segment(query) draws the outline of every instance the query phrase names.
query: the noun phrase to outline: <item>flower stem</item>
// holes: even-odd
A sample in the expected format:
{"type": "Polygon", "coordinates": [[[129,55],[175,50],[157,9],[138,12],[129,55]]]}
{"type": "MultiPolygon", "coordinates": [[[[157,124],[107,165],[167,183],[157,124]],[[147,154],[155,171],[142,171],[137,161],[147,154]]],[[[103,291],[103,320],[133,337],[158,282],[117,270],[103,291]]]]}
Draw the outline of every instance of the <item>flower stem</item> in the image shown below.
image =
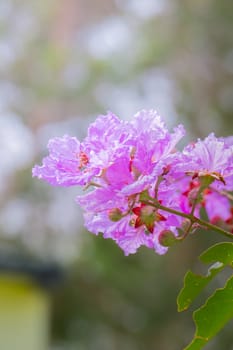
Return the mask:
{"type": "Polygon", "coordinates": [[[148,205],[152,206],[156,208],[170,213],[173,214],[189,219],[191,222],[192,223],[197,223],[201,226],[208,228],[217,232],[229,238],[233,239],[233,234],[215,225],[198,218],[193,215],[184,213],[171,208],[166,207],[157,202],[146,201],[143,200],[142,202],[148,205]]]}

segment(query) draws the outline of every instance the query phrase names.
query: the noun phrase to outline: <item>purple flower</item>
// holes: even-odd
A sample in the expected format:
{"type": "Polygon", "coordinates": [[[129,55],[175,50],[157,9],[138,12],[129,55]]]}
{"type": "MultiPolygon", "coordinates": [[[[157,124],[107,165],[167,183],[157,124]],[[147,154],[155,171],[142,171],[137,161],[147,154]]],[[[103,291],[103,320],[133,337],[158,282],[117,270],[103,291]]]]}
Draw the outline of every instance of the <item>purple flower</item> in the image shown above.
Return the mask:
{"type": "Polygon", "coordinates": [[[183,152],[178,152],[175,147],[185,133],[182,125],[177,126],[171,134],[162,119],[154,110],[142,110],[135,115],[130,122],[120,120],[113,114],[109,112],[106,116],[101,115],[89,127],[87,137],[81,142],[74,137],[66,136],[50,140],[48,145],[49,155],[43,159],[42,165],[33,167],[33,175],[48,182],[52,185],[65,186],[79,185],[83,186],[90,191],[76,200],[84,211],[85,227],[94,234],[102,234],[104,238],[109,238],[115,241],[126,255],[135,253],[141,245],[153,249],[159,254],[165,254],[168,248],[160,244],[164,240],[176,241],[180,229],[185,229],[187,223],[183,217],[178,215],[174,211],[182,211],[183,213],[200,216],[200,208],[205,207],[209,219],[213,222],[217,218],[223,221],[228,225],[232,225],[233,219],[232,209],[227,198],[222,195],[221,190],[233,190],[233,145],[232,138],[217,139],[213,134],[186,147],[183,152]],[[203,179],[207,179],[207,185],[203,187],[203,179]],[[165,208],[173,209],[173,212],[166,211],[165,208]],[[212,203],[219,203],[215,207],[212,203]]]}
{"type": "Polygon", "coordinates": [[[83,185],[88,185],[95,177],[99,178],[104,170],[109,166],[113,164],[114,160],[126,151],[128,152],[128,146],[124,147],[123,142],[125,137],[123,128],[123,124],[117,117],[112,114],[105,116],[100,116],[89,128],[88,135],[82,143],[74,137],[66,135],[61,138],[55,138],[50,140],[48,144],[49,156],[44,158],[42,166],[36,165],[33,169],[32,174],[37,177],[46,181],[52,185],[62,186],[83,185]]]}
{"type": "Polygon", "coordinates": [[[104,238],[111,238],[116,242],[126,255],[133,253],[141,246],[145,246],[148,248],[153,249],[159,254],[163,254],[168,250],[160,244],[158,238],[160,234],[163,230],[171,230],[176,237],[177,233],[176,227],[181,225],[182,220],[177,216],[157,210],[151,206],[142,204],[140,200],[140,196],[133,196],[129,197],[124,195],[116,189],[108,187],[104,188],[98,188],[91,192],[77,198],[77,201],[84,210],[85,227],[91,232],[95,234],[102,233],[104,238]]]}
{"type": "Polygon", "coordinates": [[[132,137],[131,142],[134,147],[133,158],[133,165],[140,174],[147,175],[151,173],[154,168],[154,165],[171,154],[175,149],[176,145],[184,135],[185,131],[182,125],[180,125],[174,129],[174,133],[170,133],[166,127],[160,116],[153,110],[147,111],[143,110],[135,115],[131,123],[132,129],[132,137]]]}
{"type": "Polygon", "coordinates": [[[225,143],[225,139],[218,139],[213,134],[211,134],[203,140],[198,139],[198,141],[186,147],[182,154],[176,155],[175,166],[171,170],[169,175],[171,178],[170,188],[174,188],[173,198],[177,197],[177,201],[182,212],[189,213],[193,212],[195,216],[199,217],[201,208],[205,208],[210,219],[214,219],[211,213],[222,218],[229,214],[229,200],[223,196],[212,193],[215,191],[228,190],[232,190],[233,186],[233,148],[229,141],[225,143]],[[200,194],[199,192],[202,185],[206,180],[207,186],[202,189],[200,194]],[[215,211],[211,209],[214,204],[216,206],[215,211]],[[197,196],[199,196],[199,200],[195,201],[197,196]],[[228,214],[222,215],[224,211],[228,214]],[[213,200],[211,204],[211,197],[213,200]],[[193,210],[193,205],[195,209],[193,210]]]}
{"type": "Polygon", "coordinates": [[[218,193],[214,192],[211,192],[205,196],[205,208],[210,221],[214,222],[219,219],[225,221],[227,221],[231,216],[231,206],[229,200],[224,196],[218,193]]]}
{"type": "Polygon", "coordinates": [[[83,149],[82,145],[76,138],[66,135],[61,138],[56,137],[56,138],[50,140],[48,144],[49,156],[44,158],[42,166],[37,165],[33,168],[32,172],[33,176],[35,176],[46,181],[52,185],[60,186],[85,185],[96,174],[88,168],[89,161],[89,157],[83,149]]]}
{"type": "Polygon", "coordinates": [[[107,115],[102,115],[97,118],[96,121],[89,126],[88,133],[87,137],[84,139],[83,144],[87,153],[90,155],[90,163],[92,167],[98,168],[100,172],[105,169],[113,163],[117,159],[122,156],[126,154],[129,156],[130,148],[127,144],[127,140],[129,136],[129,132],[128,123],[118,119],[115,115],[109,112],[107,115]]]}
{"type": "Polygon", "coordinates": [[[203,140],[197,139],[199,140],[195,143],[186,147],[183,153],[185,157],[181,160],[182,164],[183,170],[193,175],[201,176],[205,176],[209,175],[215,180],[220,181],[222,185],[226,185],[229,177],[232,177],[233,173],[233,146],[229,146],[228,143],[216,138],[213,133],[207,137],[203,140]]]}

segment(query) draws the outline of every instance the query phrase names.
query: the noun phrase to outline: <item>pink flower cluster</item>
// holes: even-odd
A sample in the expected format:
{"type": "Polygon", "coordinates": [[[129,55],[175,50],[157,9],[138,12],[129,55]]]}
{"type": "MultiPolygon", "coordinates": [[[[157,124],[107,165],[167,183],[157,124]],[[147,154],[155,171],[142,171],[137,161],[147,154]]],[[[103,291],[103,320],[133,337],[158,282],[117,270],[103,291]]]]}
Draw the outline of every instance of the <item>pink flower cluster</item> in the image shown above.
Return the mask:
{"type": "Polygon", "coordinates": [[[67,186],[80,185],[88,192],[76,199],[83,209],[86,228],[94,234],[102,233],[104,237],[113,239],[127,255],[135,252],[142,245],[155,250],[159,254],[164,254],[168,248],[163,242],[163,237],[167,232],[177,238],[187,225],[187,219],[171,212],[158,208],[151,203],[158,203],[162,206],[170,209],[199,217],[201,208],[205,208],[210,222],[221,224],[231,232],[233,225],[233,210],[226,193],[233,190],[233,137],[225,138],[216,138],[213,133],[203,140],[198,140],[184,148],[183,152],[177,151],[176,146],[185,133],[184,127],[180,124],[170,133],[162,119],[154,110],[141,110],[129,121],[120,120],[112,113],[99,116],[93,124],[89,126],[87,137],[81,142],[74,137],[67,136],[51,139],[48,144],[49,154],[43,161],[42,167],[37,165],[33,168],[33,175],[55,186],[67,186]]]}

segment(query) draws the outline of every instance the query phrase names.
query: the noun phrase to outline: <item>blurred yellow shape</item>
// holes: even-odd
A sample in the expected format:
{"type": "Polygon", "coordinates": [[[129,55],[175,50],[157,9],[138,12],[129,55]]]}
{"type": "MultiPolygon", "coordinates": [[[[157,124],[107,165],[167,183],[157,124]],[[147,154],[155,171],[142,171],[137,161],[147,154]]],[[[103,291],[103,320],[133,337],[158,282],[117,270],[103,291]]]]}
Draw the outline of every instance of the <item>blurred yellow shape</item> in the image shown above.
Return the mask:
{"type": "Polygon", "coordinates": [[[48,349],[49,335],[49,294],[42,288],[28,278],[25,277],[18,274],[9,274],[5,273],[0,274],[0,349],[5,350],[44,350],[48,349]]]}

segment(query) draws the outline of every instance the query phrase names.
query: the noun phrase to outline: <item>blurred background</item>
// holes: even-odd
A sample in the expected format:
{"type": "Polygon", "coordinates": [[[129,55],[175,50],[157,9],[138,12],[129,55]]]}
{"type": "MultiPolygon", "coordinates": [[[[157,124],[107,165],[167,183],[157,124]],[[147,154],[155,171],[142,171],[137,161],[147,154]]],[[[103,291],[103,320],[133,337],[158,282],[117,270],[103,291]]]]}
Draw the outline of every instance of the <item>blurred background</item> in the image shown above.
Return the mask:
{"type": "MultiPolygon", "coordinates": [[[[10,257],[13,252],[31,261],[39,261],[44,264],[58,264],[64,272],[64,277],[50,293],[49,342],[51,350],[115,350],[180,349],[191,339],[194,329],[190,311],[179,315],[176,310],[176,299],[185,271],[189,268],[200,269],[196,256],[212,243],[220,239],[214,234],[197,234],[179,246],[172,248],[166,256],[157,256],[154,252],[141,248],[138,254],[126,258],[114,243],[101,237],[94,237],[83,228],[82,213],[74,201],[80,190],[76,188],[54,188],[31,177],[31,168],[36,163],[41,163],[49,138],[69,134],[81,139],[85,136],[88,125],[99,114],[103,114],[110,110],[125,120],[142,108],[154,108],[165,118],[170,128],[182,122],[188,131],[187,140],[203,137],[214,130],[218,137],[233,134],[233,2],[228,0],[62,0],[58,1],[14,0],[1,0],[0,5],[0,237],[0,255],[10,257]]],[[[232,323],[205,349],[220,350],[233,350],[232,323]]],[[[215,286],[222,286],[221,278],[215,280],[215,286]]]]}

